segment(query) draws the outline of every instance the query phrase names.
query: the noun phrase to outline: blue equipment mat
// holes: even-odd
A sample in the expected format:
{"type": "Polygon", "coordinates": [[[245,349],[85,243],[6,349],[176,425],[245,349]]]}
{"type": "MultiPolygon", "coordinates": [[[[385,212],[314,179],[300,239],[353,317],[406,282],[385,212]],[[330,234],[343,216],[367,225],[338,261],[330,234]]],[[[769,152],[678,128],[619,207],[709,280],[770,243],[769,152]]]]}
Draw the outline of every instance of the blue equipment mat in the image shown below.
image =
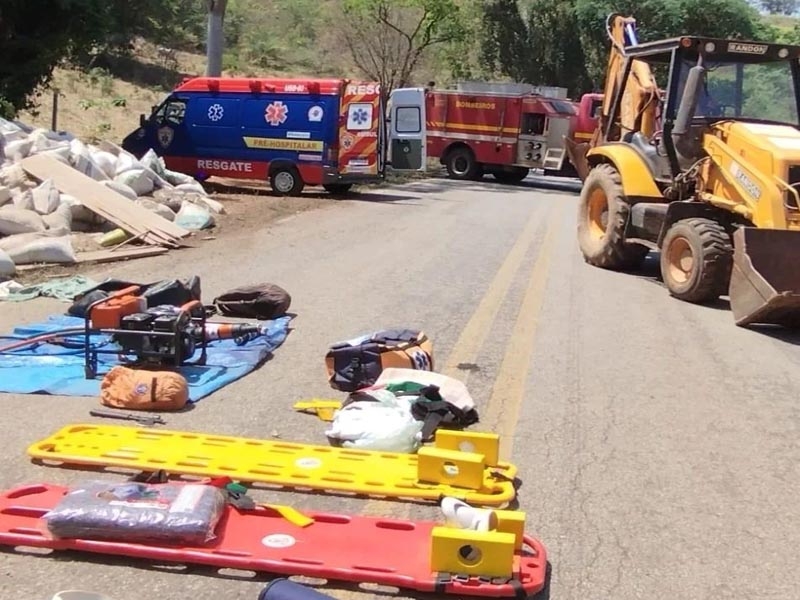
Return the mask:
{"type": "MultiPolygon", "coordinates": [[[[110,337],[98,334],[90,336],[91,344],[104,352],[98,353],[98,377],[86,380],[84,368],[84,334],[80,333],[66,336],[66,345],[43,343],[0,354],[0,392],[20,394],[47,394],[67,396],[99,396],[102,376],[115,365],[123,364],[116,354],[105,351],[116,347],[108,342],[110,337]]],[[[183,365],[178,371],[186,378],[189,388],[189,401],[193,403],[253,371],[281,345],[288,335],[291,316],[286,315],[266,323],[266,333],[238,347],[233,340],[214,340],[207,344],[207,362],[205,366],[183,365]]],[[[0,336],[0,348],[17,340],[70,328],[83,327],[84,319],[77,317],[56,315],[49,317],[48,321],[15,328],[11,336],[0,336]]],[[[195,360],[201,355],[198,349],[191,360],[195,360]]]]}

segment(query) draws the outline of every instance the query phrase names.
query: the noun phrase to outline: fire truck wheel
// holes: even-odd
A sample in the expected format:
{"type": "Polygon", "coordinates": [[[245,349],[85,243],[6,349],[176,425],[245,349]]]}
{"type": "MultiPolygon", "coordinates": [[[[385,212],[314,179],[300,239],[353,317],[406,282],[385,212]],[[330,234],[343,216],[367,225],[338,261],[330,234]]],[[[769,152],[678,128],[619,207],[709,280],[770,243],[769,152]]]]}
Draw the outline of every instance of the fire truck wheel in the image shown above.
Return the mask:
{"type": "Polygon", "coordinates": [[[476,162],[474,155],[470,149],[466,147],[457,147],[448,152],[445,165],[449,176],[454,179],[463,180],[475,179],[480,170],[480,166],[476,162]]]}
{"type": "Polygon", "coordinates": [[[522,167],[515,167],[510,171],[497,171],[493,173],[493,176],[498,182],[511,184],[523,181],[529,175],[529,169],[522,167]]]}
{"type": "Polygon", "coordinates": [[[279,195],[286,196],[295,196],[300,195],[304,187],[304,183],[299,173],[295,167],[280,167],[270,174],[270,184],[273,192],[279,195]]]}

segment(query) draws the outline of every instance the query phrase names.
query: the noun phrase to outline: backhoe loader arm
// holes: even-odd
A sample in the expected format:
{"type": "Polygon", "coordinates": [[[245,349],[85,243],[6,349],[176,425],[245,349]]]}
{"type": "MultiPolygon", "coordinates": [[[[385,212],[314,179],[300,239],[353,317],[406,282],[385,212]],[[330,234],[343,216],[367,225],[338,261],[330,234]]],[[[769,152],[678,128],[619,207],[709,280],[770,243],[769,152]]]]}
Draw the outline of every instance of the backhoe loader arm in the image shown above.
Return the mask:
{"type": "Polygon", "coordinates": [[[630,75],[623,82],[626,55],[625,50],[627,32],[630,44],[637,44],[634,32],[635,18],[611,14],[607,20],[607,30],[611,43],[605,81],[602,116],[592,146],[608,141],[617,141],[628,133],[639,131],[649,138],[655,133],[657,111],[660,99],[658,87],[649,65],[639,60],[632,60],[630,75]],[[611,135],[606,139],[606,128],[609,120],[616,116],[611,114],[615,100],[619,94],[619,112],[618,119],[611,130],[611,135]]]}
{"type": "Polygon", "coordinates": [[[625,80],[626,42],[627,33],[629,45],[637,44],[634,31],[635,19],[612,13],[607,19],[606,27],[611,43],[606,71],[602,108],[597,127],[590,141],[578,144],[571,140],[565,140],[567,153],[581,179],[585,179],[589,167],[586,154],[589,150],[606,142],[619,140],[629,132],[639,131],[649,138],[656,132],[656,121],[660,98],[658,87],[649,65],[639,60],[632,60],[630,73],[625,80]],[[619,104],[617,114],[613,115],[615,104],[619,104]],[[614,122],[609,130],[608,125],[612,118],[614,122]]]}

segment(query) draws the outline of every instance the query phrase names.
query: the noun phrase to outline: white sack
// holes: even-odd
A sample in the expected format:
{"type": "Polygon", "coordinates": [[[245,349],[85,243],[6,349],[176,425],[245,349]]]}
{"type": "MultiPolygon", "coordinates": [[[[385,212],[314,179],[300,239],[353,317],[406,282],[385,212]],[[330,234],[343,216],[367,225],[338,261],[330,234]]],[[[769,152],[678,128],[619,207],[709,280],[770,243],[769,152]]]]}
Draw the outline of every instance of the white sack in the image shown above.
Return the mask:
{"type": "Polygon", "coordinates": [[[66,263],[70,264],[76,262],[76,258],[69,236],[63,236],[61,237],[44,237],[12,250],[8,253],[11,259],[17,264],[46,263],[66,263]]]}
{"type": "Polygon", "coordinates": [[[9,277],[14,275],[16,271],[16,267],[14,261],[8,255],[4,250],[0,250],[0,277],[9,277]]]}
{"type": "Polygon", "coordinates": [[[12,197],[11,191],[8,187],[4,186],[0,186],[0,206],[1,206],[11,201],[12,197]]]}
{"type": "Polygon", "coordinates": [[[0,234],[5,235],[11,235],[19,233],[27,233],[45,230],[45,224],[41,217],[34,211],[16,208],[4,207],[0,212],[0,234]]]}
{"type": "Polygon", "coordinates": [[[145,169],[135,168],[116,176],[115,181],[125,184],[136,192],[137,196],[143,196],[152,192],[154,188],[154,182],[149,173],[145,169]]]}
{"type": "Polygon", "coordinates": [[[46,179],[34,189],[30,191],[32,197],[33,209],[38,213],[42,215],[48,215],[57,209],[60,203],[60,195],[58,190],[51,179],[46,179]]]}
{"type": "Polygon", "coordinates": [[[29,156],[30,153],[33,146],[33,140],[29,138],[24,138],[26,139],[17,140],[7,143],[4,148],[4,153],[6,158],[14,162],[18,162],[29,156]]]}
{"type": "Polygon", "coordinates": [[[115,156],[109,152],[99,150],[95,150],[89,154],[95,162],[105,174],[110,179],[115,177],[117,165],[116,164],[117,160],[115,156]]]}
{"type": "Polygon", "coordinates": [[[34,211],[34,205],[32,191],[28,189],[17,189],[12,192],[12,202],[14,207],[18,209],[34,211]]]}
{"type": "Polygon", "coordinates": [[[57,233],[61,235],[69,235],[72,228],[72,207],[66,204],[58,206],[55,211],[47,215],[43,216],[43,220],[48,228],[48,233],[52,234],[57,233]]]}
{"type": "Polygon", "coordinates": [[[138,196],[137,195],[136,191],[129,186],[125,184],[115,180],[108,180],[101,183],[110,189],[111,189],[130,200],[136,200],[138,196]]]}
{"type": "Polygon", "coordinates": [[[176,215],[169,207],[164,204],[155,201],[147,198],[139,198],[135,203],[159,215],[169,221],[175,221],[176,215]]]}

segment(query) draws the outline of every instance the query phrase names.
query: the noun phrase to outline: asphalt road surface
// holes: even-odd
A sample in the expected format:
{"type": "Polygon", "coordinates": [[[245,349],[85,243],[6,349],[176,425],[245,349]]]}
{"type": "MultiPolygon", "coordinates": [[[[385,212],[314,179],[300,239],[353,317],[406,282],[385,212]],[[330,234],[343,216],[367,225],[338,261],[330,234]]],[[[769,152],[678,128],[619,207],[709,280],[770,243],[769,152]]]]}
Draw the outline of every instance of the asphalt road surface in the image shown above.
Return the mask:
{"type": "MultiPolygon", "coordinates": [[[[488,180],[479,184],[431,180],[375,192],[244,233],[234,240],[221,238],[197,248],[96,270],[97,280],[107,275],[143,281],[200,274],[205,301],[235,286],[263,281],[277,283],[292,293],[293,330],[285,343],[260,370],[200,401],[191,412],[165,415],[169,428],[326,444],[323,421],[292,409],[293,402],[314,397],[344,399],[327,386],[323,361],[328,344],[379,328],[399,326],[423,328],[433,340],[437,370],[464,379],[477,402],[482,421],[472,429],[499,432],[504,456],[520,468],[519,507],[526,512],[528,531],[546,544],[553,570],[551,598],[559,600],[698,599],[788,599],[800,597],[798,399],[800,384],[800,338],[736,328],[724,301],[713,307],[698,307],[671,299],[658,280],[656,262],[651,258],[642,275],[616,274],[584,265],[575,240],[575,186],[501,186],[488,180]]],[[[105,593],[114,600],[255,600],[269,576],[163,566],[154,569],[146,562],[81,554],[0,553],[0,597],[18,600],[48,600],[57,590],[82,589],[105,593]]],[[[69,423],[98,422],[87,414],[97,399],[0,395],[0,411],[6,416],[0,446],[4,461],[2,487],[45,481],[66,484],[92,474],[31,464],[25,447],[69,423]]],[[[436,507],[264,490],[257,498],[304,508],[414,518],[438,518],[436,507]]],[[[66,309],[54,300],[0,304],[3,329],[66,309]]],[[[334,584],[322,590],[338,598],[375,598],[377,592],[334,584]]],[[[406,548],[385,548],[377,538],[371,542],[390,554],[407,552],[406,548]]]]}

